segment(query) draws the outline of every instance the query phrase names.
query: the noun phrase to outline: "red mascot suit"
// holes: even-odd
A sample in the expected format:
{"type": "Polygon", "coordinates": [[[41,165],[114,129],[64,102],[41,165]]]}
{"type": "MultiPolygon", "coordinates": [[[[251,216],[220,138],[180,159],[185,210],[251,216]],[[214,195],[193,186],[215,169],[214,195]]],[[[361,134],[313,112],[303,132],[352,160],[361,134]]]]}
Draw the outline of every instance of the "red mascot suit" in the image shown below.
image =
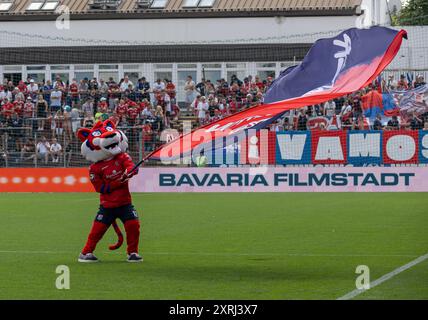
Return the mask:
{"type": "Polygon", "coordinates": [[[140,233],[140,222],[136,211],[133,205],[128,184],[129,179],[139,172],[135,168],[130,156],[126,152],[128,148],[128,139],[122,131],[118,130],[112,121],[108,120],[104,122],[99,122],[91,129],[83,128],[78,131],[78,136],[82,143],[81,151],[83,156],[89,161],[93,163],[90,167],[90,179],[95,189],[100,195],[100,209],[96,216],[86,244],[77,260],[84,263],[97,262],[94,252],[97,245],[112,224],[119,237],[118,244],[109,247],[113,250],[119,249],[123,242],[123,236],[115,221],[119,219],[123,222],[126,233],[128,262],[141,262],[142,258],[138,253],[138,249],[140,233]]]}

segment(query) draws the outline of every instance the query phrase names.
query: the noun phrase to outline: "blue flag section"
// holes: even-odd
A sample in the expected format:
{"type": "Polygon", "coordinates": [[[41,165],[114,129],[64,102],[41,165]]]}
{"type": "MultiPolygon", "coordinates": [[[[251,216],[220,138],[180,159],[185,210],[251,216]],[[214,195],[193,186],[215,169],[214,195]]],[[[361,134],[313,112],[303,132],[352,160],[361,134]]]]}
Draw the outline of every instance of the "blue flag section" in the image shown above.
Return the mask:
{"type": "MultiPolygon", "coordinates": [[[[289,110],[314,105],[350,94],[372,83],[385,68],[394,58],[401,47],[402,39],[407,37],[407,33],[403,30],[399,31],[383,27],[373,27],[369,29],[349,29],[335,37],[316,41],[300,65],[286,69],[273,83],[265,95],[264,100],[265,104],[244,110],[197,129],[195,132],[184,135],[152,153],[147,159],[154,160],[174,160],[199,153],[202,147],[207,152],[214,151],[223,153],[222,138],[238,135],[250,129],[259,130],[265,128],[289,110]]],[[[383,101],[379,101],[379,107],[383,107],[383,101]]]]}
{"type": "MultiPolygon", "coordinates": [[[[275,103],[303,97],[325,95],[325,101],[329,100],[338,93],[354,92],[374,80],[385,67],[392,61],[399,49],[403,37],[407,37],[405,30],[399,31],[383,27],[373,27],[369,29],[350,29],[343,32],[336,37],[317,40],[300,65],[285,70],[273,83],[265,96],[265,103],[275,103]]],[[[323,102],[318,99],[313,104],[323,102]]]]}

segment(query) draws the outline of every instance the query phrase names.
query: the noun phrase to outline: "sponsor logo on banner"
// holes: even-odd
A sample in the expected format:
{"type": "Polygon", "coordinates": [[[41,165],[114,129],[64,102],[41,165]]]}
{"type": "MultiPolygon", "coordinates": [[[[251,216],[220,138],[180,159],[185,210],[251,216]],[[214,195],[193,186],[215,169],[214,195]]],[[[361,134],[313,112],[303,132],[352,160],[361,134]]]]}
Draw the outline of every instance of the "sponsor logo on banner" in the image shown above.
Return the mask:
{"type": "Polygon", "coordinates": [[[256,174],[249,168],[206,168],[202,169],[190,168],[144,168],[137,177],[131,181],[131,190],[135,192],[401,192],[428,192],[428,171],[426,167],[396,167],[392,168],[370,167],[361,168],[351,167],[304,167],[300,168],[272,167],[266,167],[264,174],[256,174]]]}

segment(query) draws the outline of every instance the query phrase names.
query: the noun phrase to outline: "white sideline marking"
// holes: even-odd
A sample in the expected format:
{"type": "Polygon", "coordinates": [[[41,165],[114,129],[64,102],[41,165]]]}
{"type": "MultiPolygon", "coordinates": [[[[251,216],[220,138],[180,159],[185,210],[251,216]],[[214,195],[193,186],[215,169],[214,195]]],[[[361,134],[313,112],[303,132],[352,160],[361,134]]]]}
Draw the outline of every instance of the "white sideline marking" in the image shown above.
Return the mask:
{"type": "Polygon", "coordinates": [[[361,294],[371,289],[401,273],[426,260],[428,259],[428,254],[424,254],[426,255],[421,256],[405,265],[402,266],[396,269],[389,273],[384,275],[380,278],[370,283],[370,289],[356,289],[337,299],[338,300],[348,300],[352,299],[361,294]]]}
{"type": "MultiPolygon", "coordinates": [[[[280,256],[299,257],[416,257],[416,255],[399,255],[401,254],[393,255],[359,254],[327,254],[285,253],[221,253],[217,253],[199,252],[201,253],[179,252],[174,253],[172,252],[143,252],[142,255],[154,255],[165,256],[169,255],[174,256],[250,256],[258,257],[263,256],[265,257],[272,256],[282,257],[280,256]]],[[[6,250],[0,250],[0,255],[1,253],[8,254],[75,254],[77,251],[36,251],[6,250]]],[[[107,251],[104,252],[100,251],[99,254],[108,254],[115,253],[117,252],[107,251]]]]}

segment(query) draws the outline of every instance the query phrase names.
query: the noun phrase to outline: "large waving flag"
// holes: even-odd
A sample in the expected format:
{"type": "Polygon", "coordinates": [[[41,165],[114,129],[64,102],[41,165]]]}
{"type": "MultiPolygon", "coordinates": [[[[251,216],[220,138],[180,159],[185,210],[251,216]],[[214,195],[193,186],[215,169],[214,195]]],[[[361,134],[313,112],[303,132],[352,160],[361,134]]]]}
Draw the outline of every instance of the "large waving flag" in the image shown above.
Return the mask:
{"type": "Polygon", "coordinates": [[[332,38],[322,39],[316,41],[300,65],[285,69],[275,81],[274,81],[264,98],[266,104],[245,110],[200,128],[193,133],[184,135],[156,151],[149,156],[148,160],[172,160],[185,156],[197,156],[201,150],[207,151],[226,147],[224,138],[244,132],[249,129],[260,129],[265,128],[289,110],[320,103],[346,95],[359,90],[373,81],[395,57],[401,47],[402,39],[407,37],[407,33],[403,30],[399,31],[383,27],[373,27],[369,29],[349,29],[332,38]]]}

